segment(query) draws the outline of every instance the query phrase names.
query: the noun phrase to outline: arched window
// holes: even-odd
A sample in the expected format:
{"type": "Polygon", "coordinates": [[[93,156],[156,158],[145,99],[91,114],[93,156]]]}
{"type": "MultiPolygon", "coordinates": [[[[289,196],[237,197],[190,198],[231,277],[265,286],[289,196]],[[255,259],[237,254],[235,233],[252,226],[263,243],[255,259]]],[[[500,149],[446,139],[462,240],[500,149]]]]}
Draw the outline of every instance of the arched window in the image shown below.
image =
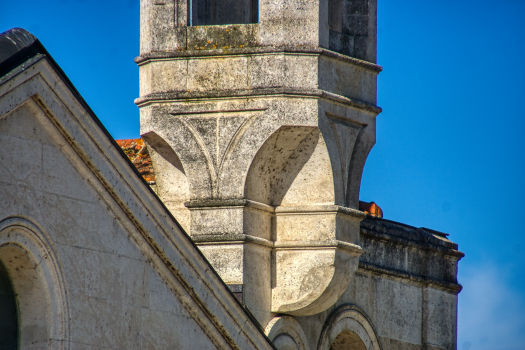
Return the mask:
{"type": "Polygon", "coordinates": [[[359,336],[355,333],[347,330],[342,332],[335,338],[330,347],[330,350],[367,350],[366,346],[359,336]]]}
{"type": "MultiPolygon", "coordinates": [[[[16,342],[13,348],[6,347],[6,349],[34,349],[38,348],[55,349],[62,349],[69,343],[68,328],[68,322],[69,318],[64,280],[60,265],[47,235],[35,224],[25,218],[19,217],[10,217],[0,221],[0,264],[3,270],[0,274],[0,284],[7,282],[12,292],[11,297],[6,296],[4,300],[11,305],[16,301],[16,312],[10,316],[5,321],[10,332],[13,332],[13,324],[15,324],[16,342]]],[[[0,318],[4,318],[4,306],[0,305],[0,318]]],[[[3,339],[4,332],[0,329],[0,339],[3,339]]],[[[5,348],[0,345],[0,350],[5,348]]],[[[0,287],[4,291],[8,289],[0,287]]]]}
{"type": "Polygon", "coordinates": [[[348,349],[357,350],[382,350],[375,331],[369,319],[360,309],[353,305],[342,305],[335,310],[328,319],[325,324],[319,340],[318,350],[344,350],[348,349]]]}
{"type": "Polygon", "coordinates": [[[305,350],[310,349],[306,337],[306,335],[300,324],[291,316],[277,316],[270,321],[266,327],[265,332],[274,345],[277,350],[305,350]]]}
{"type": "Polygon", "coordinates": [[[258,0],[188,0],[188,4],[190,23],[191,26],[213,25],[240,24],[258,23],[258,0]]]}
{"type": "Polygon", "coordinates": [[[16,301],[14,295],[12,285],[8,275],[7,271],[0,261],[0,336],[0,349],[7,350],[14,350],[18,349],[18,325],[16,301]]]}

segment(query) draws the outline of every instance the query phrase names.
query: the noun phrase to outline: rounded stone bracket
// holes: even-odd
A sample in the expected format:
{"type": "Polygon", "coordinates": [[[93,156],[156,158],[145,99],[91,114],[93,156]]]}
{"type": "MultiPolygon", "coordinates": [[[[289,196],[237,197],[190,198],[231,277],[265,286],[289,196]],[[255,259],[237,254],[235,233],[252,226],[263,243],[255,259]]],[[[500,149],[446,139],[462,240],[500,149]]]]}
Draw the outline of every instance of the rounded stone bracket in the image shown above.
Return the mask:
{"type": "Polygon", "coordinates": [[[358,267],[359,260],[362,250],[357,245],[353,251],[335,245],[331,247],[290,248],[277,248],[275,252],[276,260],[275,264],[277,285],[272,289],[272,312],[297,316],[306,316],[320,313],[334,304],[346,289],[358,267]]]}

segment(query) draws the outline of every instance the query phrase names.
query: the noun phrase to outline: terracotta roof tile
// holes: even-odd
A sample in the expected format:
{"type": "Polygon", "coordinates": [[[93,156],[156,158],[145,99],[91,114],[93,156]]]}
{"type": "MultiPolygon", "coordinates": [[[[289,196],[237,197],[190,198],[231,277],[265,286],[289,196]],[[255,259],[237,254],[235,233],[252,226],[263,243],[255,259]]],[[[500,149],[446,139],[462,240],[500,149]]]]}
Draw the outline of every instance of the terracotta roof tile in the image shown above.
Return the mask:
{"type": "Polygon", "coordinates": [[[141,138],[137,139],[130,139],[116,140],[117,143],[122,149],[135,166],[139,172],[147,182],[151,185],[155,184],[155,175],[150,156],[146,147],[143,140],[141,138]]]}
{"type": "Polygon", "coordinates": [[[370,216],[379,218],[383,218],[383,212],[381,208],[374,202],[373,201],[369,203],[367,202],[359,201],[359,210],[363,211],[364,212],[370,216]]]}

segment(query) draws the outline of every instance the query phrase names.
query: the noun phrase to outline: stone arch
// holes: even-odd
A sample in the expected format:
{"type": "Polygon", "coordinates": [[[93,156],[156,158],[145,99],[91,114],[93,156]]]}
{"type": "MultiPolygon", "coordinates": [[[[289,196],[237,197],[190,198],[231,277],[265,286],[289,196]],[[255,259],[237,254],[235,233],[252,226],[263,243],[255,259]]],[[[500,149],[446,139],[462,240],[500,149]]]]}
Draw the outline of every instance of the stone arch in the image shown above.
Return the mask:
{"type": "Polygon", "coordinates": [[[310,349],[308,344],[306,335],[300,324],[291,316],[279,316],[273,318],[266,327],[265,332],[268,337],[273,343],[278,350],[306,350],[310,349]]]}
{"type": "Polygon", "coordinates": [[[357,307],[353,305],[342,305],[335,310],[329,317],[324,326],[318,344],[318,350],[340,350],[344,349],[367,350],[381,350],[379,340],[369,318],[357,307]]]}
{"type": "Polygon", "coordinates": [[[249,169],[245,185],[245,198],[271,206],[290,206],[320,204],[334,204],[334,188],[331,164],[327,148],[322,135],[317,127],[283,126],[272,134],[258,151],[249,169]]]}
{"type": "Polygon", "coordinates": [[[0,221],[0,260],[9,275],[16,298],[18,315],[19,349],[33,348],[67,349],[69,344],[69,312],[66,289],[62,269],[48,237],[37,225],[22,217],[10,217],[0,221]]]}
{"type": "Polygon", "coordinates": [[[16,301],[11,281],[3,265],[0,260],[0,336],[0,349],[9,350],[18,350],[18,321],[16,301]]]}
{"type": "Polygon", "coordinates": [[[158,195],[166,206],[186,231],[188,234],[190,231],[190,212],[183,204],[190,200],[190,186],[186,172],[182,163],[178,155],[173,149],[161,136],[154,132],[148,132],[142,136],[148,147],[156,174],[156,190],[158,195]]]}

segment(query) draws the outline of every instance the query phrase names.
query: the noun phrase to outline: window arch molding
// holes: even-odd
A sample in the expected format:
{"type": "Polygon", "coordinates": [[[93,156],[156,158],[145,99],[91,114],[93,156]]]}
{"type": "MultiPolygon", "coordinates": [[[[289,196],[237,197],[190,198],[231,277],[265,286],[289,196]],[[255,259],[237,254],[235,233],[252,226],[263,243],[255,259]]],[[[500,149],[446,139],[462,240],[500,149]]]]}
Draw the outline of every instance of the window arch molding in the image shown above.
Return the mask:
{"type": "Polygon", "coordinates": [[[6,269],[16,297],[19,327],[19,349],[41,347],[60,350],[69,348],[69,311],[63,273],[50,239],[38,225],[23,217],[8,217],[0,222],[0,260],[6,269]]]}
{"type": "Polygon", "coordinates": [[[358,335],[367,350],[381,350],[382,348],[378,338],[370,320],[363,311],[356,306],[347,304],[340,306],[334,310],[325,323],[318,344],[318,350],[329,350],[337,337],[345,332],[351,332],[358,335]]]}
{"type": "Polygon", "coordinates": [[[265,332],[268,337],[274,344],[278,348],[305,350],[310,349],[305,332],[297,320],[291,316],[282,315],[273,318],[266,327],[265,332]]]}

